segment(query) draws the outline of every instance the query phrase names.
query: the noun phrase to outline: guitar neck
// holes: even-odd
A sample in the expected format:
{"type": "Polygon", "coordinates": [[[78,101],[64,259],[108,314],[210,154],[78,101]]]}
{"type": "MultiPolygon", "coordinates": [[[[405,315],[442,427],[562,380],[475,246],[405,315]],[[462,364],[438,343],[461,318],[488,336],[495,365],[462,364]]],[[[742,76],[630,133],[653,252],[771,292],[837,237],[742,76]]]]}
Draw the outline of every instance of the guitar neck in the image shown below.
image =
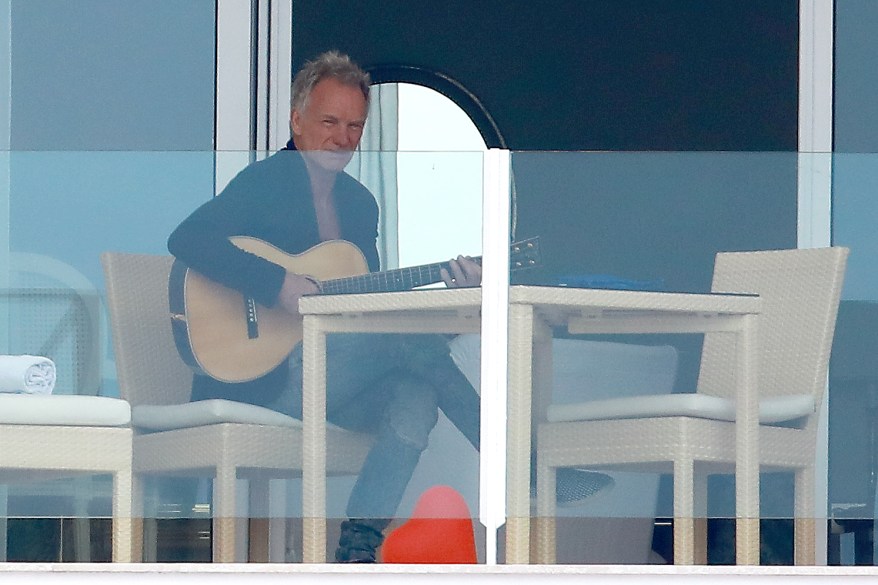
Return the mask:
{"type": "MultiPolygon", "coordinates": [[[[445,262],[372,273],[323,281],[321,288],[321,294],[339,294],[406,291],[418,287],[441,282],[441,268],[448,270],[449,264],[445,262]]],[[[481,258],[476,258],[475,261],[480,262],[481,258]]]]}
{"type": "MultiPolygon", "coordinates": [[[[441,269],[449,270],[449,262],[444,262],[417,266],[322,281],[321,294],[338,294],[406,291],[417,287],[441,282],[441,269]]],[[[513,243],[510,248],[510,270],[532,268],[540,263],[539,239],[535,237],[513,243]]],[[[481,263],[482,257],[474,257],[473,261],[481,263]]]]}

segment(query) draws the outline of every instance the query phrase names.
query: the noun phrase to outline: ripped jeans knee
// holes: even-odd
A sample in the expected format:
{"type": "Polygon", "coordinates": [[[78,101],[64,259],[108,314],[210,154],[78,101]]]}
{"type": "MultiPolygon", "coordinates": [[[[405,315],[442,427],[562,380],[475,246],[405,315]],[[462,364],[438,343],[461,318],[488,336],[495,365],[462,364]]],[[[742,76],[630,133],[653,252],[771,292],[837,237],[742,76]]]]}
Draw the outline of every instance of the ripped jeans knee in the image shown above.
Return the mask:
{"type": "Polygon", "coordinates": [[[438,403],[435,389],[425,381],[417,377],[405,376],[399,376],[392,379],[391,397],[386,407],[383,418],[381,428],[381,433],[390,433],[396,437],[405,444],[419,451],[423,451],[427,447],[429,434],[435,426],[438,420],[438,403]]]}

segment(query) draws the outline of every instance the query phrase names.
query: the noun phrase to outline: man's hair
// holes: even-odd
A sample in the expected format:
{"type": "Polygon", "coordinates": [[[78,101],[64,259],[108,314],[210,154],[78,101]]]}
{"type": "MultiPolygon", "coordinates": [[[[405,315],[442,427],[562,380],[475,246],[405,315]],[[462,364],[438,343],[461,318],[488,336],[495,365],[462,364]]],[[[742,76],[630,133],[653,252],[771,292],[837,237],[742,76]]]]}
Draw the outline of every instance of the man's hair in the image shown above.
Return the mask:
{"type": "Polygon", "coordinates": [[[311,61],[306,62],[293,81],[291,88],[291,110],[304,111],[314,88],[320,81],[329,78],[335,79],[345,85],[358,88],[364,95],[367,107],[369,103],[370,79],[369,74],[365,72],[346,55],[334,50],[320,54],[311,61]]]}

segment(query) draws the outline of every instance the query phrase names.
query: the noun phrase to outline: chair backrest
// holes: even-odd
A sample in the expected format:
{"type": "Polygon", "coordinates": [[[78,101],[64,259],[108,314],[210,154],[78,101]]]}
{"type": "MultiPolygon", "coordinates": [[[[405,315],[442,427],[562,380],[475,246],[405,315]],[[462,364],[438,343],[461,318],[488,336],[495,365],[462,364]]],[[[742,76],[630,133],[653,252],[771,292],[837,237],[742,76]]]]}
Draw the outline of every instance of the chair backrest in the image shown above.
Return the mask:
{"type": "Polygon", "coordinates": [[[105,359],[105,323],[101,316],[100,295],[90,280],[75,268],[55,258],[39,254],[24,252],[10,252],[10,287],[0,293],[0,308],[8,311],[8,318],[0,330],[8,330],[8,338],[0,339],[0,353],[22,353],[46,356],[54,361],[58,373],[53,394],[73,394],[96,395],[101,389],[103,363],[105,359]]]}
{"type": "Polygon", "coordinates": [[[133,405],[146,404],[176,404],[188,402],[191,394],[192,371],[180,358],[175,346],[171,326],[168,299],[168,281],[173,258],[169,256],[106,252],[101,255],[107,290],[107,298],[120,394],[133,405]]]}
{"type": "MultiPolygon", "coordinates": [[[[717,253],[712,288],[713,292],[758,293],[762,299],[762,312],[758,319],[759,359],[759,397],[805,394],[813,394],[816,404],[820,404],[826,383],[828,366],[846,263],[849,249],[841,247],[829,248],[717,253]]],[[[698,387],[699,392],[734,398],[734,339],[728,334],[712,333],[705,336],[698,387]]]]}

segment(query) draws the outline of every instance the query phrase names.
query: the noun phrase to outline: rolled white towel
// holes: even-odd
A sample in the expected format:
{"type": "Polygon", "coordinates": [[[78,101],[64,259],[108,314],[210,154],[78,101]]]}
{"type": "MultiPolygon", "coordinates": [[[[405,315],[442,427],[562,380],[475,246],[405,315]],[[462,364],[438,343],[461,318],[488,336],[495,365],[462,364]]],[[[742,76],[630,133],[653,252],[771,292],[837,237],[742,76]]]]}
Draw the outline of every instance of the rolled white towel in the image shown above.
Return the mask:
{"type": "Polygon", "coordinates": [[[42,356],[20,355],[0,355],[0,392],[9,393],[51,394],[54,388],[56,376],[55,363],[50,359],[42,356]]]}

